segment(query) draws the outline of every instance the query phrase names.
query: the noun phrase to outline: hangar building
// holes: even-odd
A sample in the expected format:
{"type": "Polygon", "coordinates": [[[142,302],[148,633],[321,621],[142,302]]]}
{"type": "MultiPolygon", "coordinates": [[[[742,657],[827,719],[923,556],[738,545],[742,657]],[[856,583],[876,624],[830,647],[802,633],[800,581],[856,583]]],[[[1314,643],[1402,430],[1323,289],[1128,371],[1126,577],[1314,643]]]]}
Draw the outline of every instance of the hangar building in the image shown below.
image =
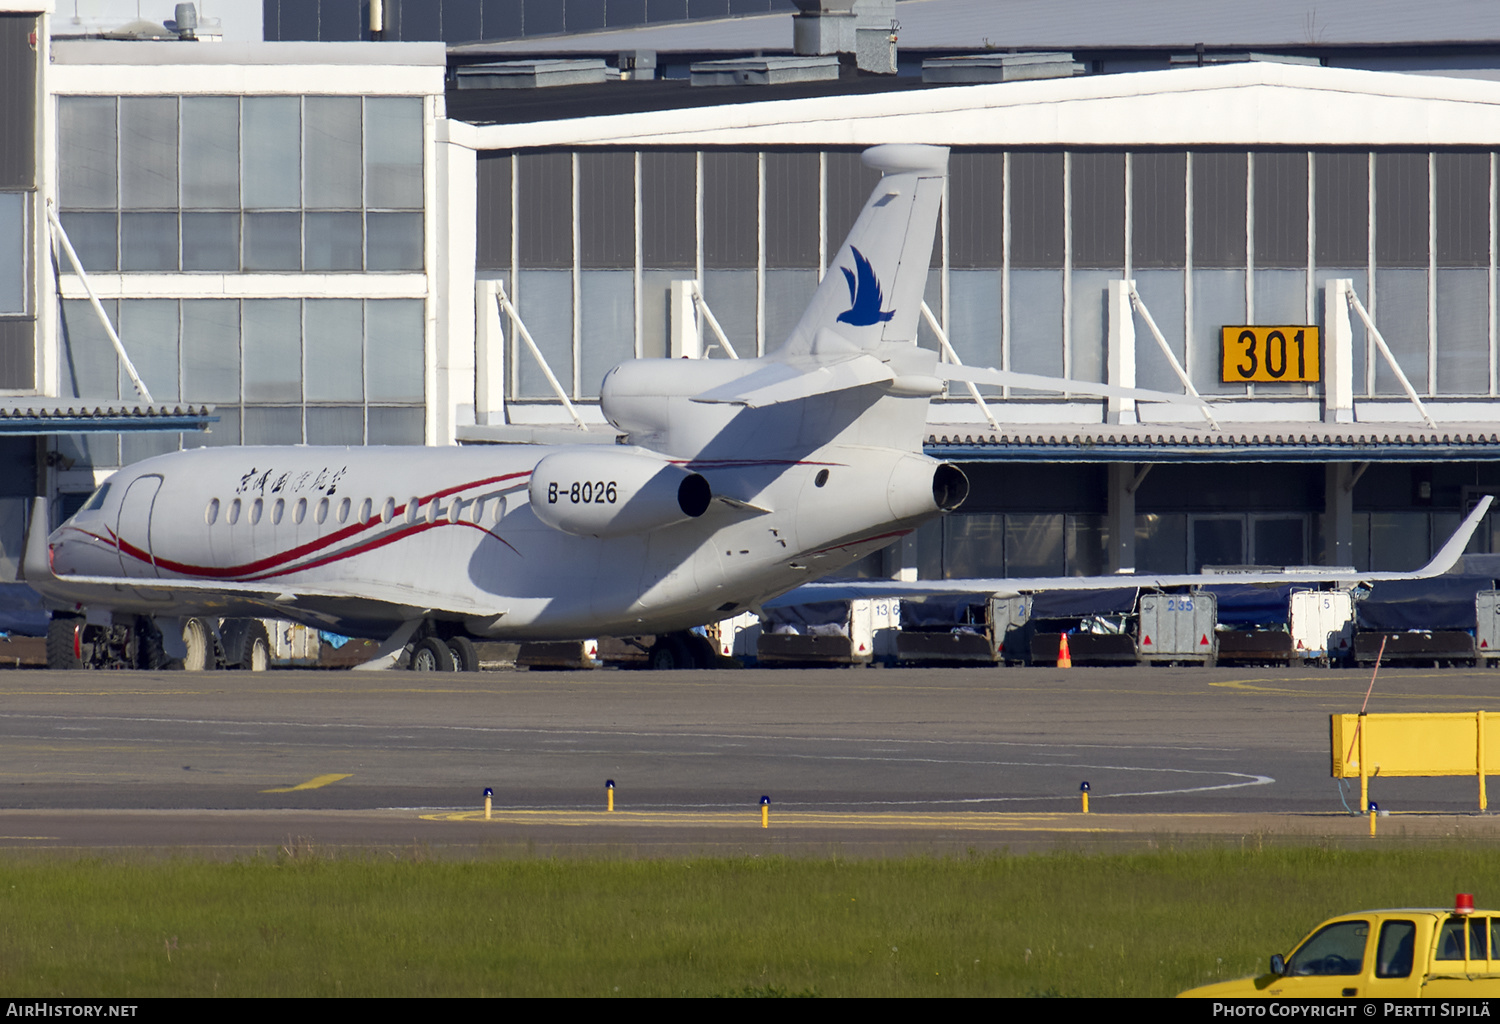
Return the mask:
{"type": "MultiPolygon", "coordinates": [[[[859,0],[851,25],[837,8],[746,17],[592,25],[586,33],[448,36],[416,15],[475,9],[487,35],[491,4],[404,0],[381,37],[338,4],[265,4],[259,24],[221,20],[222,36],[114,39],[44,0],[0,0],[5,140],[32,139],[33,165],[0,183],[0,381],[12,401],[139,399],[87,294],[93,291],[155,400],[213,409],[212,431],[47,433],[2,503],[45,488],[62,516],[115,466],[183,443],[494,443],[552,436],[578,418],[602,431],[596,396],[605,370],[631,355],[723,354],[708,314],[740,354],[772,349],[799,314],[872,184],[858,151],[884,141],[950,145],[951,173],[925,301],[933,317],[921,340],[971,364],[1215,396],[1216,421],[1160,406],[1012,390],[933,403],[927,450],[963,464],[975,486],[967,507],[860,570],[946,577],[1194,570],[1206,564],[1326,564],[1397,570],[1423,563],[1480,495],[1500,492],[1500,371],[1497,360],[1500,15],[1484,4],[1390,5],[1320,3],[1320,25],[1279,2],[1219,18],[1230,5],[1159,3],[1148,16],[1079,17],[1080,4],[859,0]],[[61,253],[47,211],[55,210],[86,274],[61,253]]],[[[1475,551],[1500,550],[1499,516],[1476,537],[1475,551]]],[[[0,517],[0,548],[14,562],[20,532],[0,517]]]]}

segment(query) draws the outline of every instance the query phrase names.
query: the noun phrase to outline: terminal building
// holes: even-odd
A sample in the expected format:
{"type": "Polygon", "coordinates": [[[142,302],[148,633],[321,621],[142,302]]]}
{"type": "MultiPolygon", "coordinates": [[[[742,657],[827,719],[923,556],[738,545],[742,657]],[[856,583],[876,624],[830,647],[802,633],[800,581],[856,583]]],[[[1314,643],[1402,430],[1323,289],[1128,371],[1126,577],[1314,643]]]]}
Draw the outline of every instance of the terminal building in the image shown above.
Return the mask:
{"type": "MultiPolygon", "coordinates": [[[[1500,14],[1484,3],[1321,4],[1315,25],[1299,5],[1159,4],[1147,16],[1074,3],[883,2],[678,4],[682,17],[651,4],[458,2],[265,3],[258,18],[229,3],[166,4],[135,23],[135,3],[0,0],[0,429],[13,420],[0,496],[0,571],[14,573],[29,495],[48,494],[56,522],[118,466],[185,444],[506,444],[608,430],[596,401],[605,371],[631,356],[741,356],[774,350],[800,314],[874,182],[858,153],[885,141],[943,144],[953,151],[919,341],[970,364],[1212,397],[1213,421],[1189,408],[1012,389],[954,393],[931,406],[927,452],[961,464],[974,486],[965,508],[857,567],[862,574],[946,578],[1194,571],[1206,565],[1331,565],[1403,570],[1424,563],[1481,495],[1499,493],[1500,14]],[[108,321],[150,396],[140,394],[109,336],[108,321]],[[557,26],[532,9],[567,11],[557,26]]],[[[1500,552],[1500,515],[1470,549],[1500,552]]]]}

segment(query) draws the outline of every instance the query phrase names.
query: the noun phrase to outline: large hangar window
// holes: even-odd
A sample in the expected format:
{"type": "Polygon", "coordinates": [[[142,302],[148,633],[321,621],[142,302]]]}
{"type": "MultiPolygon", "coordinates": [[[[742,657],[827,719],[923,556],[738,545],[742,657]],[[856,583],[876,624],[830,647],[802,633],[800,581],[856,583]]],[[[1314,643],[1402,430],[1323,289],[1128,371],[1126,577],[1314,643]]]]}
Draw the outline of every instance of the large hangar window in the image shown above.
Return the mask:
{"type": "MultiPolygon", "coordinates": [[[[1424,152],[1377,153],[1375,157],[1374,250],[1376,269],[1374,296],[1376,323],[1412,385],[1420,392],[1430,391],[1429,339],[1429,155],[1424,152]]],[[[1373,391],[1386,394],[1403,394],[1401,383],[1383,359],[1370,360],[1374,371],[1373,391]]]]}
{"type": "Polygon", "coordinates": [[[36,322],[33,296],[37,281],[31,259],[35,240],[31,222],[36,203],[35,150],[37,54],[29,38],[38,25],[35,15],[0,13],[0,388],[30,389],[36,386],[36,322]]]}
{"type": "Polygon", "coordinates": [[[87,270],[137,272],[406,272],[423,270],[423,101],[410,97],[63,96],[58,98],[59,193],[62,220],[87,270]]]}
{"type": "Polygon", "coordinates": [[[1182,268],[1186,260],[1186,213],[1185,192],[1186,152],[1148,151],[1131,153],[1131,261],[1133,267],[1145,269],[1182,268]]]}
{"type": "Polygon", "coordinates": [[[756,151],[720,150],[703,152],[702,222],[703,292],[730,340],[741,352],[756,352],[760,318],[760,293],[757,280],[760,237],[757,209],[760,195],[761,164],[756,151]]]}
{"type": "MultiPolygon", "coordinates": [[[[88,434],[62,440],[63,454],[99,467],[125,464],[183,446],[239,444],[422,444],[425,436],[424,303],[418,299],[105,299],[104,307],[156,399],[215,403],[220,420],[208,434],[88,434]]],[[[134,395],[111,344],[86,300],[65,300],[60,309],[62,395],[127,398],[134,395]]]]}
{"type": "Polygon", "coordinates": [[[1489,380],[1490,350],[1488,308],[1490,288],[1490,216],[1476,215],[1489,209],[1491,154],[1483,152],[1438,152],[1433,159],[1436,319],[1439,330],[1436,354],[1436,383],[1438,391],[1449,391],[1489,380]]]}
{"type": "Polygon", "coordinates": [[[1001,336],[1005,226],[1005,156],[1000,151],[955,151],[950,156],[948,192],[948,273],[949,283],[948,330],[953,346],[965,363],[999,366],[1002,361],[1001,336]]]}
{"type": "MultiPolygon", "coordinates": [[[[1254,319],[1260,323],[1298,324],[1311,322],[1308,268],[1309,258],[1308,241],[1309,221],[1308,156],[1306,151],[1264,151],[1251,154],[1253,207],[1252,211],[1253,303],[1254,319]]],[[[1305,385],[1258,385],[1258,393],[1305,391],[1305,385]]]]}

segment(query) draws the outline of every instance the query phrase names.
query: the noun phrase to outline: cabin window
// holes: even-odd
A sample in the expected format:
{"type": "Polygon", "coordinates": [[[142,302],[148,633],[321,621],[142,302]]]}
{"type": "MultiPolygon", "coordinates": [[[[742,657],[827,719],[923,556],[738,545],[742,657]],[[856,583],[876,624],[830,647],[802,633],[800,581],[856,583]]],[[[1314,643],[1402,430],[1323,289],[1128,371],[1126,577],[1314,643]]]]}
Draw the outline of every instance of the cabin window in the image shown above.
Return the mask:
{"type": "Polygon", "coordinates": [[[373,521],[373,504],[371,498],[367,498],[362,501],[360,509],[360,521],[367,523],[373,521]]]}
{"type": "Polygon", "coordinates": [[[235,525],[239,520],[241,509],[241,500],[237,498],[232,500],[228,511],[227,520],[230,525],[235,525]]]}
{"type": "Polygon", "coordinates": [[[315,513],[316,522],[321,525],[326,521],[329,510],[329,500],[325,497],[320,500],[315,513]]]}
{"type": "Polygon", "coordinates": [[[388,524],[392,521],[395,515],[395,502],[393,497],[388,497],[385,501],[382,512],[382,523],[388,524]]]}
{"type": "Polygon", "coordinates": [[[420,501],[419,497],[413,496],[408,500],[406,507],[406,520],[408,524],[415,524],[417,520],[420,501]]]}
{"type": "Polygon", "coordinates": [[[337,512],[337,518],[339,523],[346,523],[350,513],[352,504],[350,499],[346,497],[340,501],[337,512]]]}
{"type": "Polygon", "coordinates": [[[284,500],[278,498],[274,503],[272,511],[272,519],[273,525],[279,525],[282,520],[285,509],[285,504],[284,500]]]}
{"type": "Polygon", "coordinates": [[[205,512],[205,518],[206,524],[212,526],[216,521],[218,517],[220,509],[220,503],[219,499],[215,498],[209,502],[205,512]]]}
{"type": "Polygon", "coordinates": [[[264,503],[262,498],[256,498],[251,506],[249,518],[252,525],[256,525],[260,522],[263,512],[264,503]]]}
{"type": "Polygon", "coordinates": [[[449,523],[455,525],[459,523],[461,516],[463,505],[462,499],[455,498],[450,507],[448,515],[448,519],[449,523]]]}
{"type": "Polygon", "coordinates": [[[293,520],[295,524],[300,524],[305,520],[307,509],[307,503],[306,498],[299,498],[294,508],[293,515],[293,520]]]}

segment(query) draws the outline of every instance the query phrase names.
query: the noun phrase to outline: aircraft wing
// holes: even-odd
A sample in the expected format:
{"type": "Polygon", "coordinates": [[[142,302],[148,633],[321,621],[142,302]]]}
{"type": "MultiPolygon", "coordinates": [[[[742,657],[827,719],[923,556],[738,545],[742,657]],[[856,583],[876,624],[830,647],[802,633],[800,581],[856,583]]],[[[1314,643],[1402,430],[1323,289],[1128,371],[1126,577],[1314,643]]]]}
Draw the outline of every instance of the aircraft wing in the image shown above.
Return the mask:
{"type": "Polygon", "coordinates": [[[1356,583],[1425,579],[1440,575],[1453,569],[1494,499],[1486,495],[1426,566],[1411,572],[1345,572],[1335,571],[1273,572],[1217,575],[1195,574],[1128,574],[1088,577],[1001,578],[902,581],[869,579],[809,583],[763,603],[766,608],[825,601],[986,593],[998,596],[1012,596],[1043,591],[1072,590],[1094,590],[1124,587],[1151,589],[1217,584],[1356,583]]]}

